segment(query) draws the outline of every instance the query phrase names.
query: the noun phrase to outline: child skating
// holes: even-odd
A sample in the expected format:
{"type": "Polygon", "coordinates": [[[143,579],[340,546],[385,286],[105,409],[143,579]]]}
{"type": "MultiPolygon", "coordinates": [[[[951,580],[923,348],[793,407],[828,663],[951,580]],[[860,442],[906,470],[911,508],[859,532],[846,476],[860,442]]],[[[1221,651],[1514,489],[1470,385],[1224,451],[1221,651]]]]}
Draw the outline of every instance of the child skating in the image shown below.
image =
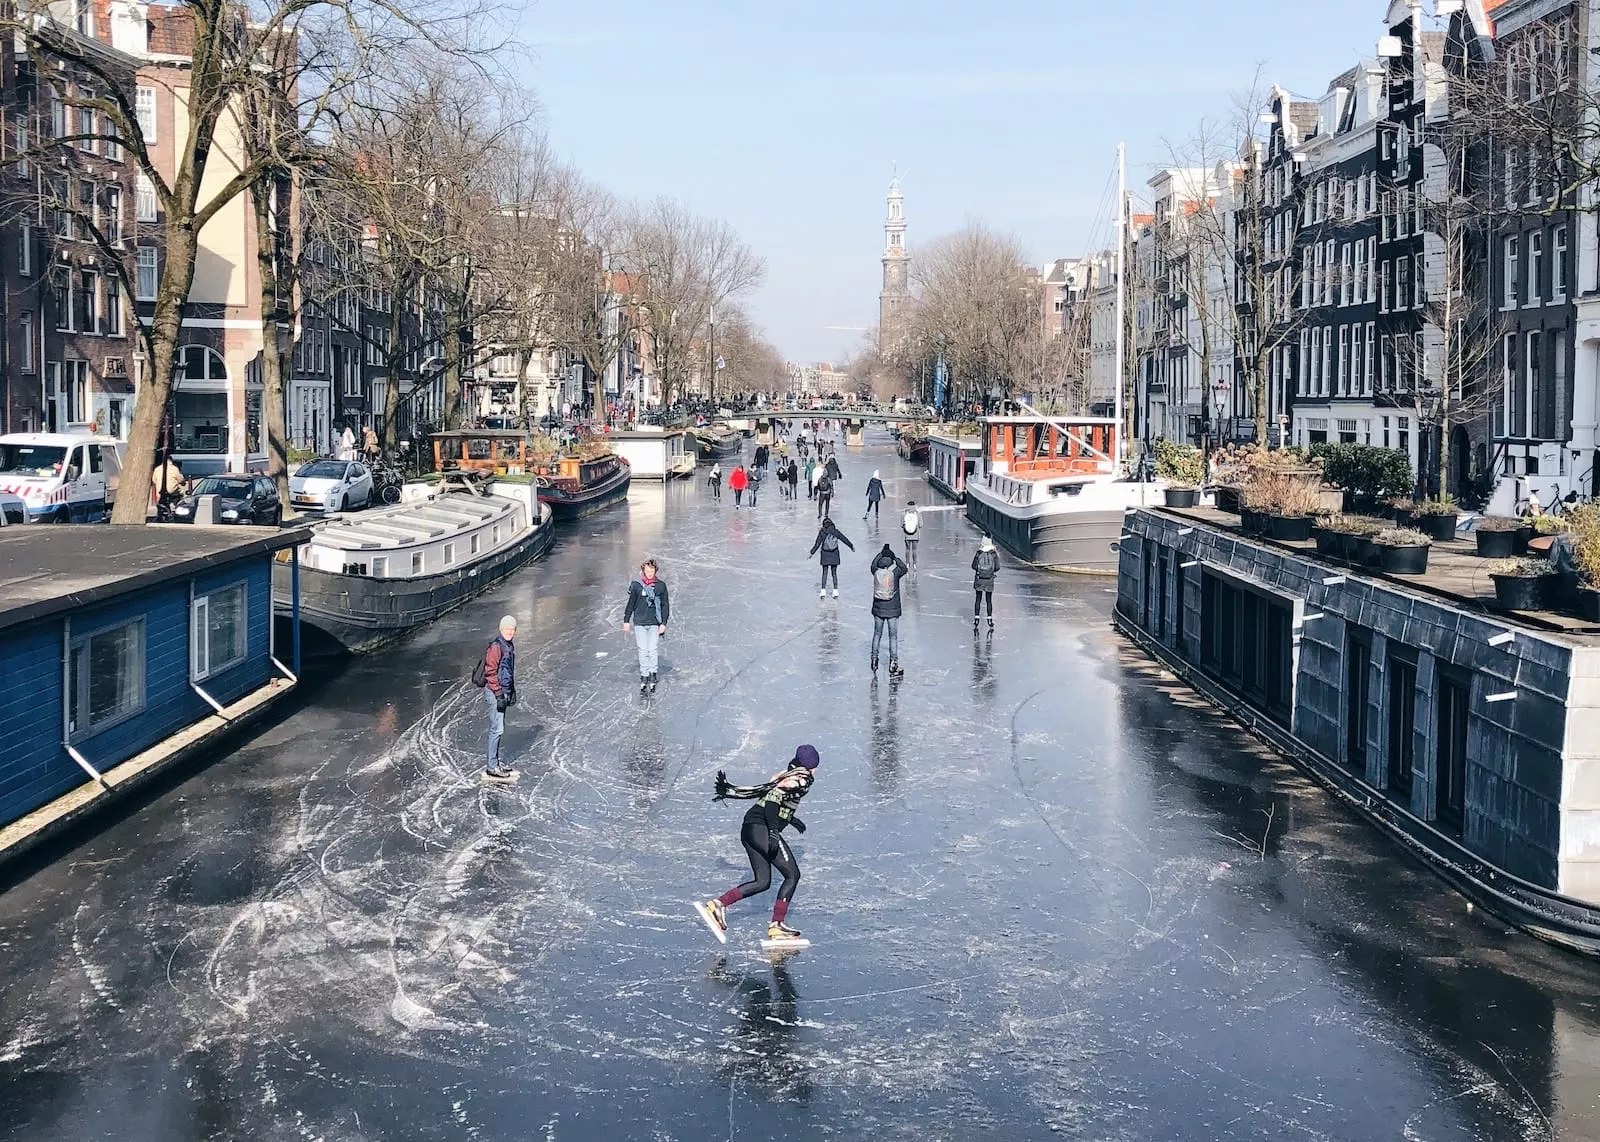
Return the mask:
{"type": "Polygon", "coordinates": [[[714,784],[714,800],[735,799],[756,801],[745,814],[739,836],[751,865],[752,878],[718,897],[694,905],[698,915],[720,942],[727,943],[726,907],[736,902],[763,893],[770,887],[773,867],[783,875],[764,944],[804,946],[800,932],[785,924],[788,907],[801,877],[797,862],[780,833],[792,823],[802,834],[807,826],[794,815],[796,807],[812,786],[820,759],[816,748],[808,744],[799,746],[788,768],[763,785],[748,787],[732,785],[720,770],[714,784]]]}

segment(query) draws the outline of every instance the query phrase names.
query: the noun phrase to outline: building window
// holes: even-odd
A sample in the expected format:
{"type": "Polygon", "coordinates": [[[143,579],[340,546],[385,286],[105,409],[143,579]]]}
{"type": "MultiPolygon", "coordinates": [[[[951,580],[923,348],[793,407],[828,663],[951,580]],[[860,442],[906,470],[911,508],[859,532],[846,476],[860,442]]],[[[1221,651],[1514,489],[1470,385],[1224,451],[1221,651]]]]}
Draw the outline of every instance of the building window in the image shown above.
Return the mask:
{"type": "Polygon", "coordinates": [[[87,423],[90,419],[88,375],[86,361],[79,359],[69,359],[64,362],[65,374],[65,389],[67,421],[72,424],[87,423]]]}
{"type": "Polygon", "coordinates": [[[15,124],[13,129],[14,149],[17,156],[16,165],[16,174],[22,178],[29,178],[31,171],[30,161],[28,157],[31,146],[31,140],[29,126],[26,121],[19,119],[15,124]]]}
{"type": "Polygon", "coordinates": [[[32,225],[26,218],[19,222],[18,269],[21,276],[30,276],[32,272],[34,238],[32,225]]]}
{"type": "MultiPolygon", "coordinates": [[[[91,107],[80,105],[77,109],[77,135],[82,136],[77,144],[79,149],[91,153],[97,151],[96,111],[91,107]]],[[[82,92],[82,98],[93,98],[92,93],[82,92]]]]}
{"type": "Polygon", "coordinates": [[[245,660],[247,643],[247,609],[245,584],[241,582],[194,598],[191,607],[191,676],[196,682],[219,674],[245,660]]]}
{"type": "Polygon", "coordinates": [[[122,217],[121,190],[118,186],[106,187],[104,194],[104,217],[102,225],[103,235],[107,243],[119,246],[122,240],[122,217]]]}
{"type": "Polygon", "coordinates": [[[1527,273],[1527,304],[1531,306],[1540,304],[1541,294],[1541,275],[1543,256],[1543,232],[1535,231],[1528,234],[1527,254],[1528,258],[1527,273]]]}
{"type": "Polygon", "coordinates": [[[374,556],[372,560],[372,577],[387,577],[387,557],[383,556],[374,556]]]}
{"type": "Polygon", "coordinates": [[[481,538],[480,534],[474,534],[470,536],[470,554],[474,555],[478,554],[480,550],[481,538]]]}
{"type": "Polygon", "coordinates": [[[69,739],[77,742],[138,714],[144,707],[144,622],[143,618],[73,639],[70,648],[66,705],[69,739]]]}
{"type": "Polygon", "coordinates": [[[1410,274],[1412,263],[1409,257],[1401,256],[1396,263],[1397,272],[1395,310],[1402,310],[1411,307],[1411,281],[1410,274]]]}
{"type": "Polygon", "coordinates": [[[1555,228],[1552,246],[1551,275],[1551,299],[1555,302],[1561,302],[1565,300],[1567,292],[1568,254],[1568,227],[1564,224],[1555,228]]]}
{"type": "Polygon", "coordinates": [[[1512,308],[1517,304],[1518,242],[1517,236],[1506,236],[1503,241],[1502,275],[1503,279],[1503,308],[1512,308]]]}
{"type": "Polygon", "coordinates": [[[100,333],[99,314],[99,274],[94,271],[84,270],[81,274],[80,284],[76,297],[77,310],[75,320],[75,326],[79,332],[94,334],[100,333]]]}
{"type": "Polygon", "coordinates": [[[158,285],[158,252],[154,246],[139,246],[136,251],[136,300],[153,301],[156,297],[158,285]]]}
{"type": "Polygon", "coordinates": [[[1347,639],[1346,664],[1346,734],[1345,763],[1348,770],[1359,777],[1365,777],[1370,701],[1370,672],[1371,650],[1370,636],[1363,632],[1351,630],[1347,639]]]}
{"type": "Polygon", "coordinates": [[[51,271],[51,288],[54,311],[55,327],[58,331],[70,332],[73,328],[73,275],[70,269],[63,267],[57,267],[51,271]]]}
{"type": "Polygon", "coordinates": [[[143,140],[147,146],[157,143],[156,93],[153,88],[141,86],[137,89],[136,100],[136,117],[143,140]]]}
{"type": "Polygon", "coordinates": [[[122,284],[119,278],[109,275],[105,279],[106,299],[104,317],[105,325],[104,332],[111,336],[122,336],[124,332],[124,322],[122,284]]]}
{"type": "Polygon", "coordinates": [[[1527,333],[1525,337],[1525,391],[1519,393],[1520,405],[1516,410],[1517,420],[1522,429],[1518,434],[1540,435],[1543,405],[1542,371],[1542,332],[1535,330],[1527,333]]]}
{"type": "Polygon", "coordinates": [[[1350,356],[1349,347],[1349,327],[1341,324],[1338,328],[1338,337],[1335,378],[1335,388],[1337,395],[1348,395],[1348,372],[1350,356]]]}
{"type": "Polygon", "coordinates": [[[153,182],[142,170],[136,177],[136,220],[143,223],[154,223],[159,221],[159,205],[153,182]]]}
{"type": "Polygon", "coordinates": [[[24,312],[20,315],[19,326],[18,363],[21,372],[32,374],[35,370],[35,340],[34,317],[32,312],[24,312]]]}

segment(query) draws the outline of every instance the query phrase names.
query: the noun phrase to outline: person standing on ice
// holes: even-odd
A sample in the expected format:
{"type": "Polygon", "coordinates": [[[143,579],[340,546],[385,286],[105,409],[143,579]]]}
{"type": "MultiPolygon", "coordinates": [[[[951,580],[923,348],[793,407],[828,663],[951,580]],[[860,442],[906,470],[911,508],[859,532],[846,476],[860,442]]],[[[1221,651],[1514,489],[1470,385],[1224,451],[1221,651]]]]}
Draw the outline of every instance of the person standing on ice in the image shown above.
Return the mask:
{"type": "Polygon", "coordinates": [[[871,648],[871,670],[875,675],[878,667],[880,646],[885,630],[888,634],[889,674],[894,678],[903,674],[898,658],[898,623],[902,613],[900,581],[908,572],[908,566],[895,555],[890,544],[886,542],[870,566],[873,583],[871,611],[874,618],[874,631],[871,648]]]}
{"type": "Polygon", "coordinates": [[[917,547],[920,537],[920,516],[914,501],[908,500],[902,519],[902,527],[906,556],[906,562],[911,569],[915,569],[917,565],[917,547]]]}
{"type": "Polygon", "coordinates": [[[790,903],[800,880],[800,870],[793,854],[781,834],[790,824],[803,834],[807,828],[795,814],[796,807],[812,787],[820,758],[814,745],[799,745],[787,769],[762,785],[746,787],[732,785],[721,770],[714,781],[714,800],[754,800],[741,825],[740,839],[752,868],[752,878],[718,897],[694,904],[698,915],[720,942],[727,943],[726,907],[769,890],[773,867],[783,875],[767,933],[768,940],[797,941],[802,933],[785,924],[790,903]]]}
{"type": "Polygon", "coordinates": [[[743,493],[748,483],[748,474],[742,465],[736,465],[729,477],[729,487],[733,490],[735,497],[736,511],[741,506],[743,497],[743,493]]]}
{"type": "Polygon", "coordinates": [[[829,516],[825,517],[815,539],[810,554],[821,552],[822,579],[819,589],[819,600],[825,596],[830,572],[832,576],[834,598],[839,597],[838,570],[841,559],[841,544],[854,551],[853,543],[839,531],[829,516]]]}
{"type": "Polygon", "coordinates": [[[708,474],[708,483],[714,500],[720,501],[722,485],[722,471],[719,463],[714,462],[708,474]]]}
{"type": "Polygon", "coordinates": [[[510,781],[517,775],[500,764],[500,749],[504,728],[505,710],[516,701],[514,639],[517,628],[516,618],[508,614],[500,619],[497,637],[488,644],[473,680],[478,682],[481,677],[488,721],[484,778],[495,781],[510,781]]]}
{"type": "Polygon", "coordinates": [[[992,596],[996,576],[1001,564],[992,539],[986,535],[980,541],[980,546],[971,563],[974,574],[974,611],[973,622],[974,630],[978,629],[980,604],[987,604],[988,626],[992,629],[994,625],[992,596]]]}
{"type": "Polygon", "coordinates": [[[815,488],[815,496],[818,504],[817,513],[819,519],[827,517],[830,513],[830,507],[834,489],[834,481],[825,469],[819,469],[816,479],[815,488]]]}
{"type": "Polygon", "coordinates": [[[622,627],[624,633],[633,632],[636,641],[642,693],[654,693],[658,682],[658,644],[670,618],[670,606],[667,586],[658,576],[658,567],[654,559],[648,559],[640,566],[640,577],[630,583],[622,627]]]}
{"type": "Polygon", "coordinates": [[[867,511],[863,516],[864,521],[868,518],[868,514],[874,515],[876,523],[880,508],[880,504],[885,495],[885,489],[879,470],[875,470],[866,488],[867,504],[867,511]]]}

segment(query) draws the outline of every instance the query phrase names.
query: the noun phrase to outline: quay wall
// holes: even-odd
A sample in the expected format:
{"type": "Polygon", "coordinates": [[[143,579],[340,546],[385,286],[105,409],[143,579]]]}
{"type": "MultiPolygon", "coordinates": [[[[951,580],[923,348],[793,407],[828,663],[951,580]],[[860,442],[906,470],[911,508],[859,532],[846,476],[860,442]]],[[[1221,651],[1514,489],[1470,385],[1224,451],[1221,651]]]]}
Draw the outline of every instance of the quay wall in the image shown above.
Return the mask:
{"type": "Polygon", "coordinates": [[[1600,646],[1529,628],[1469,605],[1417,592],[1174,513],[1144,509],[1129,513],[1120,545],[1116,617],[1123,631],[1325,777],[1420,852],[1538,912],[1547,910],[1566,924],[1599,928],[1600,868],[1600,646]]]}

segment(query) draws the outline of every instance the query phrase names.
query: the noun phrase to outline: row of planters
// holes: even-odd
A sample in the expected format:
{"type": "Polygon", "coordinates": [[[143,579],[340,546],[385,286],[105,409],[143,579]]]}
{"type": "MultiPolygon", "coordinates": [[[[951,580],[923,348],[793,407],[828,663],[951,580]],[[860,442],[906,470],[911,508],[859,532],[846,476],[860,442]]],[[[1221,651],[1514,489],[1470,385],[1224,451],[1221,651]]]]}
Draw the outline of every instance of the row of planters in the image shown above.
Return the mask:
{"type": "Polygon", "coordinates": [[[1389,574],[1420,575],[1426,572],[1433,538],[1428,534],[1415,528],[1398,526],[1392,521],[1358,515],[1334,515],[1319,518],[1312,527],[1310,538],[1314,540],[1319,555],[1363,567],[1377,569],[1389,574]]]}
{"type": "Polygon", "coordinates": [[[1529,519],[1486,517],[1478,522],[1478,553],[1496,559],[1488,571],[1495,585],[1497,606],[1509,610],[1570,610],[1589,622],[1600,622],[1600,508],[1586,504],[1569,508],[1563,517],[1540,516],[1529,519]],[[1540,550],[1529,556],[1530,546],[1540,550]]]}

